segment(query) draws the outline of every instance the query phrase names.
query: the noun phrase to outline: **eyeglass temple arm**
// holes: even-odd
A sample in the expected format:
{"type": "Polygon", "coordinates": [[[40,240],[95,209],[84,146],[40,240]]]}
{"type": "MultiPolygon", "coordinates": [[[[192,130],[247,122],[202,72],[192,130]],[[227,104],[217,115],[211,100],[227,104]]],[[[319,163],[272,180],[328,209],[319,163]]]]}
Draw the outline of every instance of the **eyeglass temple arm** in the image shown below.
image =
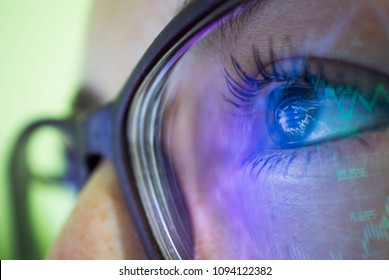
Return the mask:
{"type": "Polygon", "coordinates": [[[30,221],[28,188],[33,176],[27,161],[27,153],[29,141],[36,131],[44,127],[61,127],[61,130],[72,130],[72,123],[66,120],[41,120],[31,124],[23,130],[16,142],[11,153],[9,165],[9,183],[13,218],[15,242],[15,253],[14,258],[21,259],[36,259],[40,257],[39,249],[36,243],[36,239],[33,233],[32,225],[30,221]]]}
{"type": "Polygon", "coordinates": [[[15,144],[12,151],[9,163],[9,173],[10,193],[13,209],[12,208],[15,231],[14,233],[16,241],[15,248],[16,255],[14,257],[20,259],[35,259],[39,258],[39,251],[33,231],[32,225],[30,221],[28,193],[28,187],[33,175],[27,163],[27,150],[29,141],[36,131],[45,127],[51,127],[59,130],[69,137],[71,147],[68,155],[68,160],[70,164],[68,172],[68,179],[74,183],[79,190],[82,187],[101,158],[112,159],[112,147],[113,103],[108,105],[89,115],[76,118],[71,118],[62,120],[48,119],[41,120],[33,123],[24,129],[15,144]]]}

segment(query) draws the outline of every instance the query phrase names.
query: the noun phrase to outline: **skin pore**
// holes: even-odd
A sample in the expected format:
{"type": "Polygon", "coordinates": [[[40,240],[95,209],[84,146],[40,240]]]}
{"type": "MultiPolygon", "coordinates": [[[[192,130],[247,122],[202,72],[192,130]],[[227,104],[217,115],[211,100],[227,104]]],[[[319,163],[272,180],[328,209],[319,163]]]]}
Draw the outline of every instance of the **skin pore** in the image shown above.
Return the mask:
{"type": "MultiPolygon", "coordinates": [[[[257,133],[266,130],[265,116],[259,112],[243,119],[235,116],[245,114],[224,100],[219,92],[228,93],[225,77],[221,74],[225,70],[238,80],[238,76],[230,61],[231,54],[248,74],[258,76],[252,53],[252,44],[257,47],[264,64],[270,67],[269,37],[277,58],[288,58],[290,53],[324,59],[329,78],[337,77],[336,69],[343,69],[346,73],[351,71],[348,62],[374,71],[361,70],[344,80],[356,84],[359,76],[376,71],[388,75],[389,71],[384,45],[388,46],[387,31],[382,27],[389,9],[389,1],[320,1],[298,0],[292,1],[274,0],[255,7],[240,24],[240,32],[231,32],[232,40],[213,39],[199,45],[188,53],[179,64],[171,79],[179,81],[176,86],[181,96],[173,96],[167,115],[167,131],[171,131],[169,142],[174,144],[167,147],[170,158],[178,169],[179,179],[186,197],[193,224],[195,243],[195,258],[265,258],[362,258],[365,254],[362,237],[368,223],[353,221],[351,214],[369,210],[374,211],[377,222],[384,214],[386,199],[389,193],[384,176],[379,176],[352,181],[339,181],[339,170],[349,170],[349,160],[369,174],[382,174],[389,166],[386,155],[389,141],[387,131],[367,132],[358,136],[302,148],[283,150],[283,161],[260,170],[260,164],[250,173],[240,164],[251,155],[265,154],[262,150],[258,154],[258,145],[273,156],[277,153],[266,135],[257,133]],[[365,44],[358,47],[349,47],[355,37],[365,44]],[[204,78],[204,68],[208,71],[204,78]]],[[[112,99],[124,83],[129,73],[152,40],[178,10],[183,1],[142,1],[118,1],[98,0],[93,13],[85,75],[86,84],[105,100],[112,99]]],[[[77,205],[57,242],[47,257],[56,259],[141,259],[145,257],[120,192],[111,163],[105,162],[98,168],[83,191],[77,205]]],[[[367,241],[371,253],[384,248],[381,258],[388,258],[388,242],[372,238],[367,241]]],[[[260,97],[255,104],[265,104],[265,97],[260,97]]]]}

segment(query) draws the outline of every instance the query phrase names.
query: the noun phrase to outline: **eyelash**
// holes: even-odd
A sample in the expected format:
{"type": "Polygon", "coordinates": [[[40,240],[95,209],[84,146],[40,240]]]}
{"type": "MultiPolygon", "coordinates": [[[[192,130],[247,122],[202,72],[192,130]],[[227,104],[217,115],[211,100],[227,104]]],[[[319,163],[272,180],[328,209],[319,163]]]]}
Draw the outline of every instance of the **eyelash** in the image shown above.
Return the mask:
{"type": "Polygon", "coordinates": [[[273,151],[269,151],[268,154],[256,154],[253,156],[247,158],[244,162],[244,172],[255,178],[257,178],[262,172],[264,170],[270,171],[277,168],[283,164],[284,168],[280,173],[284,176],[288,175],[289,168],[293,162],[298,157],[305,154],[305,159],[304,168],[309,165],[311,159],[311,155],[316,152],[316,147],[314,151],[311,146],[309,151],[305,151],[301,153],[301,150],[293,150],[273,151]]]}
{"type": "MultiPolygon", "coordinates": [[[[302,73],[296,69],[292,70],[292,75],[290,75],[283,69],[277,68],[276,63],[276,59],[271,42],[270,45],[269,51],[270,59],[270,63],[272,72],[268,72],[260,56],[259,51],[253,44],[252,51],[253,57],[258,73],[258,77],[253,77],[249,75],[243,70],[235,57],[231,55],[231,62],[236,73],[242,82],[236,80],[225,68],[224,73],[228,88],[232,98],[224,95],[225,100],[238,108],[245,109],[252,108],[256,97],[258,96],[259,91],[264,89],[270,84],[276,82],[285,82],[288,84],[299,82],[309,83],[313,81],[314,77],[307,63],[304,63],[305,67],[302,73]]],[[[319,74],[322,80],[326,80],[324,72],[319,74]]],[[[298,57],[292,57],[289,59],[298,59],[298,57]]]]}

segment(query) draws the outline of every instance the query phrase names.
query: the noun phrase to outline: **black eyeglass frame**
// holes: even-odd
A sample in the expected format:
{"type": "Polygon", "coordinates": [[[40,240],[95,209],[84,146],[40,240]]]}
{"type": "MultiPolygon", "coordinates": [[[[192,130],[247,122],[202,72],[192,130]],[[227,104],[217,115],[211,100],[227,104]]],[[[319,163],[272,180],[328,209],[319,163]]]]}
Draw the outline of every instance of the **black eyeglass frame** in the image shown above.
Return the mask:
{"type": "Polygon", "coordinates": [[[239,0],[210,0],[206,1],[196,0],[190,2],[164,29],[148,49],[130,76],[116,101],[105,106],[92,114],[76,119],[54,120],[43,120],[32,124],[24,130],[16,143],[10,164],[10,174],[11,192],[14,205],[15,218],[18,222],[16,232],[19,245],[19,254],[21,258],[35,258],[31,252],[33,240],[27,233],[32,231],[27,218],[26,179],[29,175],[25,160],[26,146],[29,138],[37,129],[48,126],[56,128],[68,135],[75,144],[76,158],[74,163],[77,171],[76,177],[77,185],[82,186],[93,170],[97,158],[104,158],[113,161],[122,192],[148,259],[162,259],[163,255],[154,237],[144,210],[135,181],[131,162],[127,136],[129,109],[137,91],[147,77],[162,60],[168,61],[191,39],[203,29],[217,20],[221,19],[238,6],[249,1],[239,0]]]}

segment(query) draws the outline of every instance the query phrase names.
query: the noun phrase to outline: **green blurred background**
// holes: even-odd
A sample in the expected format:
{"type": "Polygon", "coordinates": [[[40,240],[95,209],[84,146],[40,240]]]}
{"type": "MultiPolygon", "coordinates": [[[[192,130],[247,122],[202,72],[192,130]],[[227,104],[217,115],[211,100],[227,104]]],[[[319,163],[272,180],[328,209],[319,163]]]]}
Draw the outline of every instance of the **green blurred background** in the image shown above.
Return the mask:
{"type": "MultiPolygon", "coordinates": [[[[67,115],[70,111],[70,105],[80,83],[81,77],[82,60],[86,38],[88,18],[91,6],[93,0],[0,0],[0,123],[1,127],[0,140],[0,259],[12,259],[16,257],[12,217],[10,209],[7,163],[11,148],[18,134],[26,124],[34,120],[44,117],[59,117],[67,115]]],[[[63,188],[42,186],[32,186],[32,198],[33,204],[31,210],[35,224],[42,257],[51,245],[73,205],[74,197],[72,193],[63,188]]],[[[33,157],[43,166],[61,166],[61,161],[54,156],[60,153],[52,151],[44,141],[38,141],[34,146],[35,151],[33,157]]]]}

